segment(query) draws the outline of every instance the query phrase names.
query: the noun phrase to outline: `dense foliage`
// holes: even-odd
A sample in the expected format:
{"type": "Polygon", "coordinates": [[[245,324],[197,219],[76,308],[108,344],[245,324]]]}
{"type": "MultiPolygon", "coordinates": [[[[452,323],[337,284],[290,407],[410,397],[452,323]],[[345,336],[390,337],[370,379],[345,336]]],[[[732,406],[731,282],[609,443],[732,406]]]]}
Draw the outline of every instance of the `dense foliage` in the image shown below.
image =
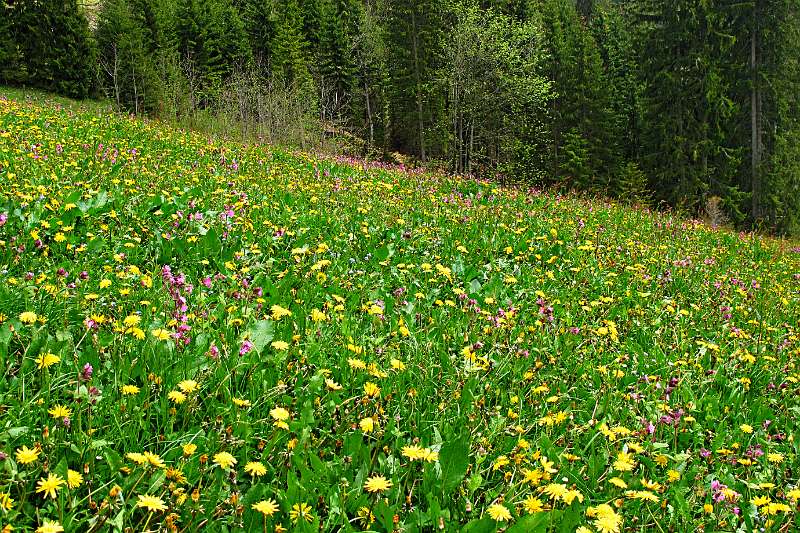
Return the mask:
{"type": "MultiPolygon", "coordinates": [[[[4,531],[341,531],[588,532],[655,531],[788,531],[800,527],[798,468],[800,250],[747,234],[718,230],[670,215],[476,180],[226,142],[110,113],[20,98],[0,98],[0,404],[0,528],[4,531]]],[[[466,12],[460,24],[492,26],[466,12]]],[[[480,112],[480,104],[464,103],[466,113],[480,112]]]]}
{"type": "Polygon", "coordinates": [[[240,129],[244,136],[308,148],[331,136],[347,140],[349,152],[382,157],[397,151],[455,171],[608,194],[640,202],[662,202],[708,218],[780,232],[800,232],[800,0],[697,1],[531,0],[103,0],[88,12],[94,22],[94,37],[76,1],[6,1],[0,23],[0,82],[28,84],[74,96],[105,94],[126,110],[176,119],[193,127],[216,123],[221,129],[240,129]]]}

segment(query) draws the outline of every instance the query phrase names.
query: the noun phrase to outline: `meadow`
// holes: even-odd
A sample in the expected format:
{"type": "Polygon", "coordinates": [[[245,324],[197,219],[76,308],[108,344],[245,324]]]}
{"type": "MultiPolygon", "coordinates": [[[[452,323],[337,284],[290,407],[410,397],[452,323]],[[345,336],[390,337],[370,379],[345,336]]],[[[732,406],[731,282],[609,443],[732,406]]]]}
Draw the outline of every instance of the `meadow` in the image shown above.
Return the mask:
{"type": "Polygon", "coordinates": [[[26,100],[18,91],[0,99],[0,432],[0,532],[202,531],[565,532],[793,530],[798,527],[798,470],[800,249],[789,242],[712,228],[671,214],[533,189],[217,139],[64,101],[26,100]]]}

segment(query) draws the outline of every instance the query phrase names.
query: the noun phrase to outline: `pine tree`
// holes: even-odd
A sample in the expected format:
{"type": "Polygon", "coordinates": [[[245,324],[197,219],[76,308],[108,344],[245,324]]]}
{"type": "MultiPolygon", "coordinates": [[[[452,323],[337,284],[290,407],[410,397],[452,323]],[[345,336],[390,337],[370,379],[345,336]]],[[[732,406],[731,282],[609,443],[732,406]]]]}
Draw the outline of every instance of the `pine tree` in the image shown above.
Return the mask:
{"type": "Polygon", "coordinates": [[[297,87],[309,92],[313,92],[313,82],[308,68],[307,45],[303,31],[303,17],[297,0],[276,0],[276,7],[277,13],[275,31],[272,43],[272,59],[271,64],[274,75],[288,86],[297,87]]]}
{"type": "Polygon", "coordinates": [[[646,112],[643,163],[659,199],[695,211],[707,196],[719,196],[724,200],[732,218],[739,218],[735,208],[741,199],[735,177],[739,163],[739,150],[729,133],[736,113],[736,104],[731,97],[732,63],[729,59],[734,45],[731,7],[719,1],[697,3],[690,0],[678,0],[671,4],[652,0],[644,4],[643,14],[650,23],[647,39],[642,49],[642,63],[646,112]]]}
{"type": "Polygon", "coordinates": [[[96,49],[89,30],[88,22],[79,8],[76,0],[30,0],[13,4],[12,30],[17,46],[16,55],[25,66],[25,71],[18,76],[20,82],[75,98],[87,97],[93,92],[95,81],[96,49]]]}
{"type": "Polygon", "coordinates": [[[147,18],[139,11],[141,4],[130,3],[126,0],[104,0],[100,9],[96,34],[100,53],[101,77],[106,94],[112,97],[119,108],[127,109],[136,113],[158,109],[162,97],[160,83],[154,62],[158,53],[157,45],[153,40],[152,27],[146,28],[147,18]]]}
{"type": "Polygon", "coordinates": [[[581,20],[573,5],[557,0],[544,0],[541,5],[546,44],[549,57],[545,64],[545,74],[551,79],[556,97],[551,100],[551,142],[550,159],[554,179],[566,169],[572,169],[569,176],[574,186],[596,190],[608,190],[611,179],[619,163],[619,156],[615,133],[615,118],[612,111],[609,86],[597,45],[591,33],[581,20]],[[580,165],[573,164],[574,154],[580,153],[582,160],[584,147],[586,151],[586,161],[580,165]]]}
{"type": "Polygon", "coordinates": [[[247,32],[252,53],[257,65],[265,69],[271,60],[272,55],[271,44],[275,34],[275,17],[273,0],[243,0],[242,9],[242,21],[247,32]]]}
{"type": "Polygon", "coordinates": [[[332,0],[325,3],[321,21],[321,36],[317,61],[317,72],[320,88],[322,119],[348,123],[356,107],[353,100],[358,81],[356,59],[354,55],[360,10],[357,2],[353,0],[332,0]]]}

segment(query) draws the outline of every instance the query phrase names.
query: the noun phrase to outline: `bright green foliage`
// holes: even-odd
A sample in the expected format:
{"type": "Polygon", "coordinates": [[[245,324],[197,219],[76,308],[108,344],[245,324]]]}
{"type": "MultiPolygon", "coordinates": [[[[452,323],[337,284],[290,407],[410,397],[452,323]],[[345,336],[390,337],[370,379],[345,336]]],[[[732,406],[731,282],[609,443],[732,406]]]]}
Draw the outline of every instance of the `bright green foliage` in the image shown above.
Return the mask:
{"type": "Polygon", "coordinates": [[[541,28],[534,21],[520,22],[498,12],[480,10],[475,2],[461,1],[450,6],[449,11],[455,18],[453,35],[443,43],[446,61],[441,77],[448,81],[450,125],[454,169],[458,172],[471,172],[503,167],[518,179],[537,180],[546,169],[540,157],[536,157],[543,147],[539,145],[547,130],[546,112],[551,89],[549,81],[539,73],[543,58],[537,47],[542,37],[541,28]],[[520,116],[530,117],[524,121],[519,120],[520,116]]]}
{"type": "MultiPolygon", "coordinates": [[[[18,531],[137,532],[161,530],[229,532],[544,532],[755,531],[770,524],[776,533],[800,529],[797,436],[800,432],[800,251],[784,241],[713,229],[690,219],[562,193],[504,186],[488,181],[226,141],[69,102],[25,98],[24,91],[4,92],[0,101],[0,387],[1,422],[0,521],[18,531]]],[[[500,16],[474,27],[483,43],[500,16]]]]}

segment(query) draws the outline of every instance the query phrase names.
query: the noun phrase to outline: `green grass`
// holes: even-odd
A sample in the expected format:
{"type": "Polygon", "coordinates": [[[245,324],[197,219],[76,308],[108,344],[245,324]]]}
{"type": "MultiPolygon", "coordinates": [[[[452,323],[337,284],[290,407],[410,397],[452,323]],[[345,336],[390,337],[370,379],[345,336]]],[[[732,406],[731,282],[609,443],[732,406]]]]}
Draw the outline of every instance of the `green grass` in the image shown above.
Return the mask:
{"type": "Polygon", "coordinates": [[[85,106],[8,92],[0,107],[0,356],[6,378],[0,383],[2,472],[0,476],[0,523],[28,532],[56,522],[67,531],[278,531],[577,531],[789,530],[797,527],[798,311],[800,254],[785,242],[706,228],[697,222],[606,203],[462,179],[217,140],[103,112],[103,104],[85,106]],[[36,489],[50,476],[51,494],[36,489]]]}

